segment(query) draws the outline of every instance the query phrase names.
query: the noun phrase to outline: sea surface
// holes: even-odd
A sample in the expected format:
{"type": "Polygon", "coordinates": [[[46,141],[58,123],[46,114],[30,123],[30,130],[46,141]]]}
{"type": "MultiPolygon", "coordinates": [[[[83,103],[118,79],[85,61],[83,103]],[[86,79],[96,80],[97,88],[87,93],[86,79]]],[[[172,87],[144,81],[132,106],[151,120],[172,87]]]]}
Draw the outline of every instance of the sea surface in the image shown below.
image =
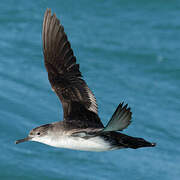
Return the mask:
{"type": "Polygon", "coordinates": [[[1,0],[0,5],[0,180],[104,180],[180,180],[180,174],[180,0],[153,0],[149,1],[143,0],[115,0],[111,1],[105,0],[52,0],[28,0],[1,0]],[[99,106],[99,115],[105,126],[119,103],[123,101],[132,108],[133,116],[132,123],[123,133],[138,137],[142,137],[151,142],[157,142],[156,148],[127,149],[107,152],[86,152],[55,148],[38,143],[32,142],[15,145],[14,140],[25,137],[32,128],[55,121],[62,120],[62,107],[56,95],[52,92],[44,65],[42,49],[42,40],[41,36],[43,16],[46,8],[51,8],[57,15],[64,27],[70,41],[84,78],[95,95],[99,106]]]}

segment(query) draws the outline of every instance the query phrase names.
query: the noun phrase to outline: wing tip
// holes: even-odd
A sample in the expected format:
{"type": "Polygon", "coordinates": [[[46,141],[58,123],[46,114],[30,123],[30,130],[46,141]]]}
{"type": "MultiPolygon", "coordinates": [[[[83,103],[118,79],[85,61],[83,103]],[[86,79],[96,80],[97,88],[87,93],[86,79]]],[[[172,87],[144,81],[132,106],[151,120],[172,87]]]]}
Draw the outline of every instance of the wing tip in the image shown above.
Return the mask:
{"type": "Polygon", "coordinates": [[[47,17],[47,15],[51,15],[51,9],[50,8],[46,8],[44,15],[44,22],[47,17]]]}
{"type": "Polygon", "coordinates": [[[103,131],[121,131],[126,128],[130,125],[132,121],[131,118],[132,120],[132,115],[131,108],[127,106],[129,105],[127,104],[126,103],[123,107],[124,102],[123,102],[119,104],[116,110],[112,116],[110,120],[107,125],[103,131]]]}
{"type": "Polygon", "coordinates": [[[44,13],[44,17],[46,17],[46,15],[52,16],[52,17],[56,17],[56,14],[55,13],[52,14],[52,10],[50,8],[46,8],[45,13],[44,13]],[[52,15],[51,15],[52,14],[52,15]]]}

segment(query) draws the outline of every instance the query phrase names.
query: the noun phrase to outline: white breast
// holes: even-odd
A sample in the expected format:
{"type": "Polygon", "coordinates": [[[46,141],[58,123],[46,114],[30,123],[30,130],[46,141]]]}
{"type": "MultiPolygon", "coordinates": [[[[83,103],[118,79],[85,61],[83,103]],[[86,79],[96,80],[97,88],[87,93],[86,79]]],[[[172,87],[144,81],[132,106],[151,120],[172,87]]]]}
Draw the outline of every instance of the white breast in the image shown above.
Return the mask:
{"type": "Polygon", "coordinates": [[[84,139],[79,137],[63,136],[57,138],[53,138],[48,136],[49,137],[45,136],[47,137],[42,137],[37,139],[33,139],[33,141],[41,142],[42,143],[52,146],[60,148],[65,148],[78,150],[89,151],[105,151],[112,150],[111,144],[105,141],[100,137],[96,137],[88,139],[84,139]]]}

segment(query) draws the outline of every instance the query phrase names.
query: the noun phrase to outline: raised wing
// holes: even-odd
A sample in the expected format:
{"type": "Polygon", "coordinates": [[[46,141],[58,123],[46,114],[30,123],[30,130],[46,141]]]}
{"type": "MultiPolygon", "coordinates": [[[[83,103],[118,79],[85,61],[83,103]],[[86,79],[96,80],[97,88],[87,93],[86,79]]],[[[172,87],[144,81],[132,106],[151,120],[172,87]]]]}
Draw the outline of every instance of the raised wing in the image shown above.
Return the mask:
{"type": "Polygon", "coordinates": [[[128,105],[127,103],[124,107],[123,104],[124,103],[120,103],[117,108],[113,115],[112,116],[110,120],[104,129],[103,132],[114,131],[121,131],[126,128],[128,127],[128,126],[131,122],[132,117],[132,113],[130,107],[128,108],[127,109],[128,105]]]}
{"type": "Polygon", "coordinates": [[[62,103],[64,114],[64,121],[70,122],[71,121],[78,120],[82,127],[88,126],[99,127],[103,127],[103,126],[98,116],[98,110],[96,100],[93,94],[82,77],[81,73],[79,69],[79,64],[76,64],[76,59],[71,48],[71,46],[64,31],[64,29],[59,20],[57,19],[55,14],[51,15],[51,10],[47,9],[44,16],[42,36],[43,40],[43,49],[45,64],[48,73],[48,77],[52,88],[60,99],[62,103]]]}

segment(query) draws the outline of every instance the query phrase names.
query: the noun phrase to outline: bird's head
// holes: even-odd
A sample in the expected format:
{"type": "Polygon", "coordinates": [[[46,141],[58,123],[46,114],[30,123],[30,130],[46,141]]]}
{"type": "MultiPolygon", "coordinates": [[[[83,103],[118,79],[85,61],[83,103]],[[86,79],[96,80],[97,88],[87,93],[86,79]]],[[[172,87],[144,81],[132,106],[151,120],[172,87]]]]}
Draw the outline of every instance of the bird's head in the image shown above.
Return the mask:
{"type": "Polygon", "coordinates": [[[49,132],[52,127],[52,125],[50,124],[45,124],[47,125],[43,125],[35,128],[31,130],[29,134],[26,138],[15,141],[15,144],[17,144],[28,141],[34,141],[41,142],[41,140],[47,136],[49,132]]]}

